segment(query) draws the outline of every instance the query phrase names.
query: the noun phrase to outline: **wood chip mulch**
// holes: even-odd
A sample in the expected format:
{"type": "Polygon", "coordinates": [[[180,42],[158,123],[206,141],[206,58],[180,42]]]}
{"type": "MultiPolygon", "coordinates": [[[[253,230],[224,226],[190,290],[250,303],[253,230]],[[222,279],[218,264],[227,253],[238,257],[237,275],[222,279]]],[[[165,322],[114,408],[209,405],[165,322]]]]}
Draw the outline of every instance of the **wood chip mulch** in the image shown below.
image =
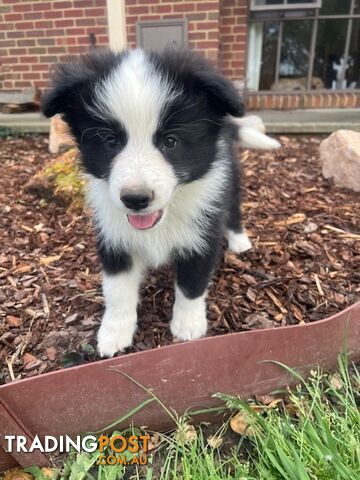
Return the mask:
{"type": "MultiPolygon", "coordinates": [[[[360,299],[360,231],[359,194],[336,187],[322,178],[318,152],[320,138],[296,138],[280,137],[283,147],[275,152],[242,151],[244,173],[244,209],[245,224],[255,246],[252,250],[239,256],[225,252],[209,292],[209,336],[254,329],[309,322],[328,317],[360,299]]],[[[96,334],[103,309],[98,265],[89,215],[75,214],[55,202],[50,202],[25,192],[24,187],[30,178],[53,157],[47,152],[47,140],[44,136],[0,139],[1,174],[0,184],[0,384],[32,376],[82,362],[96,359],[96,334]]],[[[148,278],[142,289],[142,301],[139,307],[139,328],[132,351],[138,351],[169,344],[173,341],[168,328],[173,300],[173,275],[166,268],[148,278]]]]}

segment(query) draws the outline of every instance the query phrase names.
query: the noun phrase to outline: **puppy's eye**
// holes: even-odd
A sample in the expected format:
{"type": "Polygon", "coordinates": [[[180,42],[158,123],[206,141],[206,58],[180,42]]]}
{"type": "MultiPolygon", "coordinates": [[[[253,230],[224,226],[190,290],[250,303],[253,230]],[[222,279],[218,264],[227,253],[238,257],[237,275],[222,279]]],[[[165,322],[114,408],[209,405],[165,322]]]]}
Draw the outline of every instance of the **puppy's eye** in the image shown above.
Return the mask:
{"type": "Polygon", "coordinates": [[[171,136],[167,137],[166,137],[163,143],[163,148],[169,150],[173,150],[176,146],[178,144],[178,140],[174,137],[171,136]]]}
{"type": "Polygon", "coordinates": [[[102,137],[106,144],[111,147],[115,147],[120,143],[120,139],[114,134],[110,134],[111,133],[103,135],[102,136],[102,137]]]}
{"type": "Polygon", "coordinates": [[[98,130],[98,135],[108,148],[113,149],[118,148],[121,144],[121,139],[120,135],[116,135],[115,132],[108,131],[104,131],[100,130],[99,132],[98,130]]]}

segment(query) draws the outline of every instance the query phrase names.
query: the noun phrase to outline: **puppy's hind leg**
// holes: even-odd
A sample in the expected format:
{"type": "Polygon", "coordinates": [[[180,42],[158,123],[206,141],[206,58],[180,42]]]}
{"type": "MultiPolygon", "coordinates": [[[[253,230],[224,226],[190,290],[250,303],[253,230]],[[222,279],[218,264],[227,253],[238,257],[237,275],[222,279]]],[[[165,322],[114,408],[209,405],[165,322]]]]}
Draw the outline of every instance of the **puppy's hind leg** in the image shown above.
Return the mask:
{"type": "Polygon", "coordinates": [[[235,253],[239,254],[252,248],[251,242],[247,235],[242,228],[242,221],[240,201],[240,179],[236,169],[233,173],[231,188],[231,194],[229,204],[229,209],[227,221],[227,230],[228,248],[235,253]]]}
{"type": "Polygon", "coordinates": [[[133,337],[136,329],[137,317],[138,290],[142,277],[142,266],[137,262],[126,254],[117,252],[99,251],[103,265],[103,292],[105,300],[105,311],[98,334],[98,349],[101,356],[111,357],[118,351],[122,351],[126,348],[132,345],[133,337]]]}

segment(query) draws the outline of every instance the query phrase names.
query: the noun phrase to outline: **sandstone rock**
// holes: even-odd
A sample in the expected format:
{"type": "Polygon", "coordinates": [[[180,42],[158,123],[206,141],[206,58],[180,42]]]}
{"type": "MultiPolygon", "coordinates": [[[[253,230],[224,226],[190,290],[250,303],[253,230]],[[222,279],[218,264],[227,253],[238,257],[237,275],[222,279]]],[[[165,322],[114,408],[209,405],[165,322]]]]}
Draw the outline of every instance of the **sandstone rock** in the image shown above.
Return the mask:
{"type": "Polygon", "coordinates": [[[320,144],[320,156],[322,163],[322,173],[325,178],[333,178],[336,185],[343,187],[349,188],[360,193],[360,132],[345,130],[339,130],[331,135],[320,144]]]}
{"type": "Polygon", "coordinates": [[[58,153],[62,147],[74,146],[75,142],[69,130],[68,126],[62,119],[60,115],[56,115],[51,118],[49,140],[49,149],[50,153],[58,153]]]}

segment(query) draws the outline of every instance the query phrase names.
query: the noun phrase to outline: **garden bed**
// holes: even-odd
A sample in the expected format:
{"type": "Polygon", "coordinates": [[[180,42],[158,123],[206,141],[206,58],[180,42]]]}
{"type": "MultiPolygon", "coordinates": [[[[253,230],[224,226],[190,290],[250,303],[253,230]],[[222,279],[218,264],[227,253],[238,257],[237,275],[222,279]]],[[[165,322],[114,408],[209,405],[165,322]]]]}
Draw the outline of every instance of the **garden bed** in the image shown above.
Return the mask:
{"type": "MultiPolygon", "coordinates": [[[[318,154],[319,138],[281,138],[284,147],[275,152],[242,151],[244,174],[244,222],[255,248],[239,257],[226,251],[209,290],[209,336],[255,329],[305,323],[326,318],[346,308],[360,298],[360,220],[358,212],[359,194],[335,187],[322,178],[318,154]]],[[[93,233],[88,215],[69,210],[55,202],[45,200],[25,192],[24,188],[29,179],[54,156],[48,154],[46,137],[1,139],[0,218],[1,225],[0,282],[0,384],[54,370],[82,361],[95,360],[96,334],[102,311],[102,302],[98,264],[93,233]]],[[[173,301],[173,275],[166,268],[150,276],[142,288],[142,299],[139,309],[139,327],[132,351],[141,351],[173,343],[168,327],[173,301]]]]}

